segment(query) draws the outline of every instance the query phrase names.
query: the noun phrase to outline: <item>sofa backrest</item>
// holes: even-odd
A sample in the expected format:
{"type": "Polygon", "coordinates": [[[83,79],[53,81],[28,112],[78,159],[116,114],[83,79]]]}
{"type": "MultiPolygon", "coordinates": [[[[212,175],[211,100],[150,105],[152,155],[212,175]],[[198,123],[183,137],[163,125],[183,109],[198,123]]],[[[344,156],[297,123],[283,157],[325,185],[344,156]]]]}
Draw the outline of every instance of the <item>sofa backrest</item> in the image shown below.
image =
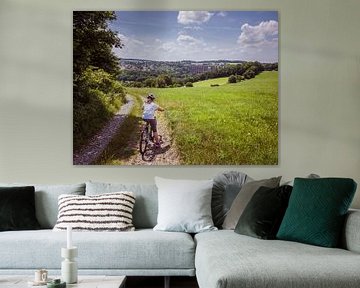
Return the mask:
{"type": "Polygon", "coordinates": [[[85,183],[77,184],[71,184],[49,185],[30,184],[16,183],[0,183],[0,186],[5,187],[34,186],[35,190],[35,202],[36,216],[41,228],[46,229],[52,229],[55,225],[57,220],[58,212],[58,197],[62,194],[85,195],[85,183]]]}
{"type": "Polygon", "coordinates": [[[134,193],[136,198],[135,204],[133,212],[133,223],[136,229],[143,228],[153,228],[157,224],[158,204],[158,195],[157,188],[155,184],[136,184],[116,183],[88,182],[86,182],[86,195],[96,195],[105,193],[125,191],[130,191],[134,193]]]}
{"type": "Polygon", "coordinates": [[[342,235],[341,244],[342,244],[341,248],[343,248],[353,252],[360,253],[360,235],[359,230],[360,232],[360,209],[350,209],[347,214],[345,218],[344,226],[342,235]]]}

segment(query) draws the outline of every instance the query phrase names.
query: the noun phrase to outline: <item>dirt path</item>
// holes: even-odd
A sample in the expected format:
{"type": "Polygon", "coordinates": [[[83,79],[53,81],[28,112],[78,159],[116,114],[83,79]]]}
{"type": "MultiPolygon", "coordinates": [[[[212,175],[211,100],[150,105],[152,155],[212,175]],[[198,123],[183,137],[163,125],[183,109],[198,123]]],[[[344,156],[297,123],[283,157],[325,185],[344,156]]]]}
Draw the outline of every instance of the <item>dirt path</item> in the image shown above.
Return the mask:
{"type": "Polygon", "coordinates": [[[134,105],[134,100],[132,96],[126,94],[127,103],[123,105],[116,115],[112,118],[106,126],[89,141],[89,145],[85,147],[79,152],[73,154],[73,165],[88,165],[94,162],[104,150],[110,142],[121,126],[126,118],[132,110],[134,105]]]}
{"type": "MultiPolygon", "coordinates": [[[[171,132],[167,124],[164,114],[162,114],[166,112],[157,112],[158,128],[159,135],[163,135],[162,136],[161,148],[156,148],[152,142],[150,145],[150,149],[148,148],[144,155],[141,155],[139,151],[139,137],[128,144],[137,152],[127,160],[123,165],[180,165],[179,153],[177,149],[176,144],[171,138],[171,132]]],[[[139,132],[141,128],[139,125],[139,132]]]]}
{"type": "MultiPolygon", "coordinates": [[[[112,160],[120,160],[121,165],[180,165],[179,154],[175,144],[171,137],[170,128],[169,130],[164,114],[159,112],[157,116],[158,122],[158,131],[162,138],[161,147],[156,149],[153,143],[151,143],[145,154],[141,155],[139,151],[139,144],[140,132],[142,121],[140,121],[135,130],[125,137],[129,139],[125,146],[127,151],[132,151],[130,157],[124,160],[123,155],[118,158],[115,155],[118,153],[112,153],[115,151],[108,151],[108,155],[114,155],[115,158],[109,159],[107,161],[109,165],[118,165],[116,164],[111,164],[112,160]]],[[[121,128],[125,120],[131,112],[135,104],[134,96],[126,95],[127,102],[102,130],[89,141],[89,145],[85,147],[79,152],[73,154],[73,165],[89,165],[95,162],[108,146],[111,141],[117,133],[122,132],[121,128]]],[[[139,119],[142,115],[138,115],[139,119]]]]}

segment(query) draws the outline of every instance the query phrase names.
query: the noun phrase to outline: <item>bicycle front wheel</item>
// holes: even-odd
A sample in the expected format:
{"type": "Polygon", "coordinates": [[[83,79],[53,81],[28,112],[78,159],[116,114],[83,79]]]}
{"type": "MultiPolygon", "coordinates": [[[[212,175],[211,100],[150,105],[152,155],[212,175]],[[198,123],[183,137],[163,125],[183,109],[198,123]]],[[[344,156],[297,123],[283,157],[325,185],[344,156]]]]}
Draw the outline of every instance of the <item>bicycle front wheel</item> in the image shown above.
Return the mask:
{"type": "Polygon", "coordinates": [[[141,134],[140,138],[139,149],[141,154],[144,154],[146,150],[148,142],[147,138],[144,132],[144,130],[141,134]]]}

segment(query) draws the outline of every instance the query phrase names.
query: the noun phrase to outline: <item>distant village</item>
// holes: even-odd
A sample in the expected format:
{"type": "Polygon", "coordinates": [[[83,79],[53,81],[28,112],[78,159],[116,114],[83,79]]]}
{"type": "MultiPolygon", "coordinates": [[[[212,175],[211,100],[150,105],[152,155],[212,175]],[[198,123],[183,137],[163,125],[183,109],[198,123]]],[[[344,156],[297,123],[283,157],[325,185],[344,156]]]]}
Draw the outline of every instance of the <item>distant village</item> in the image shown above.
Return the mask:
{"type": "Polygon", "coordinates": [[[123,85],[133,87],[155,87],[159,88],[174,87],[192,87],[194,82],[221,77],[229,77],[229,83],[234,83],[253,78],[258,74],[265,70],[269,71],[278,69],[278,63],[269,63],[251,62],[236,60],[218,60],[196,61],[189,60],[177,61],[159,61],[139,59],[120,59],[120,66],[121,70],[117,80],[122,81],[123,85]]]}
{"type": "Polygon", "coordinates": [[[177,61],[160,61],[137,59],[121,59],[120,64],[121,68],[125,70],[150,72],[151,71],[165,72],[173,74],[199,74],[214,71],[227,65],[232,64],[240,64],[246,62],[244,61],[215,60],[213,61],[209,60],[205,61],[193,61],[189,60],[177,61]]]}

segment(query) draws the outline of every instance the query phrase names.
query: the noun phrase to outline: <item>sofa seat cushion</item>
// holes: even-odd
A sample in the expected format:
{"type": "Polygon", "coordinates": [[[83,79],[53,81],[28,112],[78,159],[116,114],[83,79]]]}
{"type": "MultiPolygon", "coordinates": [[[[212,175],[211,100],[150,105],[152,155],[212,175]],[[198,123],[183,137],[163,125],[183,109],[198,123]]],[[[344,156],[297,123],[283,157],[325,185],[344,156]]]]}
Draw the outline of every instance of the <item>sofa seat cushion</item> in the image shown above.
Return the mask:
{"type": "Polygon", "coordinates": [[[335,288],[357,287],[360,282],[360,254],[341,249],[319,247],[295,242],[276,240],[263,240],[243,235],[240,235],[228,230],[221,230],[212,232],[202,233],[195,236],[195,241],[197,246],[195,264],[197,278],[200,288],[261,288],[265,287],[284,288],[302,288],[309,287],[316,288],[320,287],[335,288]]]}
{"type": "MultiPolygon", "coordinates": [[[[152,231],[152,229],[146,229],[130,232],[73,232],[73,244],[78,247],[78,255],[77,259],[79,270],[88,269],[109,269],[125,270],[128,269],[194,269],[194,261],[195,245],[191,236],[185,233],[152,231]]],[[[48,269],[60,269],[62,259],[60,254],[61,252],[61,247],[66,247],[66,232],[60,232],[49,230],[32,230],[30,231],[2,232],[0,239],[0,269],[31,269],[36,270],[40,267],[48,269]]]]}

